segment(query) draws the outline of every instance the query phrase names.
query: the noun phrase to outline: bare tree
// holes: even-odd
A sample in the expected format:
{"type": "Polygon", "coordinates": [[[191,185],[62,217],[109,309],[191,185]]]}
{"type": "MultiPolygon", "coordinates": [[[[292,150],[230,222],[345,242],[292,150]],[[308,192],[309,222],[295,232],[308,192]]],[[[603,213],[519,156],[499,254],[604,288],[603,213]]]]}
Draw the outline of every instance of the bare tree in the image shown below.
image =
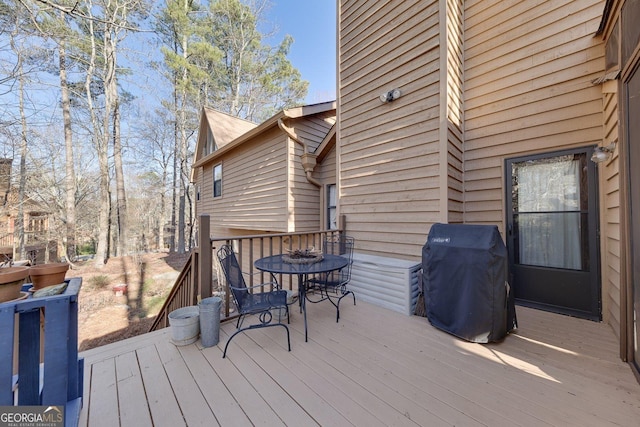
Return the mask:
{"type": "Polygon", "coordinates": [[[148,113],[143,115],[135,127],[136,133],[140,139],[134,150],[137,158],[144,159],[144,164],[140,163],[139,168],[148,172],[143,175],[148,183],[152,181],[155,183],[146,187],[145,194],[150,195],[154,198],[154,202],[148,202],[148,204],[158,204],[158,217],[154,220],[157,228],[152,234],[156,239],[155,246],[162,249],[165,244],[165,227],[167,216],[167,208],[170,198],[167,192],[170,186],[170,176],[173,167],[174,149],[173,144],[175,140],[173,122],[166,111],[160,110],[154,114],[148,113]]]}
{"type": "MultiPolygon", "coordinates": [[[[64,220],[66,233],[62,240],[64,253],[68,262],[72,262],[76,244],[75,239],[76,213],[75,197],[76,181],[74,163],[74,153],[73,136],[71,118],[71,105],[67,78],[66,53],[66,38],[63,36],[58,43],[60,88],[61,94],[61,104],[63,116],[63,120],[65,147],[65,189],[66,191],[64,220]]],[[[64,12],[60,12],[60,17],[63,22],[66,20],[64,12]]]]}
{"type": "MultiPolygon", "coordinates": [[[[213,0],[201,4],[194,0],[166,0],[151,39],[162,38],[164,61],[161,70],[170,83],[171,97],[164,96],[163,115],[153,112],[162,131],[133,134],[127,83],[135,83],[145,71],[140,68],[124,69],[122,65],[127,46],[123,41],[145,24],[146,0],[8,0],[0,2],[0,52],[11,52],[8,41],[16,13],[21,12],[33,27],[45,27],[28,35],[51,47],[48,62],[34,69],[31,51],[27,61],[13,61],[15,55],[0,55],[0,96],[5,96],[0,104],[0,124],[16,131],[6,132],[0,128],[0,139],[14,144],[6,152],[22,162],[19,167],[26,172],[32,167],[54,167],[52,158],[33,158],[38,143],[61,149],[49,181],[61,186],[64,192],[38,191],[28,181],[17,206],[27,209],[24,201],[34,196],[51,207],[67,259],[73,259],[78,237],[96,242],[96,265],[104,265],[112,254],[123,255],[135,245],[140,246],[141,232],[159,247],[165,244],[165,226],[170,213],[171,249],[182,253],[191,247],[194,233],[193,189],[190,185],[191,159],[201,106],[208,105],[249,119],[259,119],[272,111],[294,105],[304,96],[305,84],[285,58],[292,39],[287,38],[275,49],[263,43],[258,27],[268,0],[213,0]],[[127,170],[132,140],[139,141],[156,165],[132,173],[127,170]],[[32,97],[34,82],[46,88],[46,96],[32,97]],[[44,123],[55,128],[56,139],[46,129],[38,136],[38,131],[44,123]],[[140,208],[149,200],[159,207],[144,213],[140,208]],[[91,188],[84,200],[78,196],[79,187],[91,188]],[[133,183],[148,194],[130,194],[133,183]],[[36,111],[33,106],[46,100],[49,104],[36,111]],[[127,81],[128,72],[132,73],[131,81],[127,81]]],[[[23,24],[19,29],[20,34],[27,34],[23,24]]]]}
{"type": "Polygon", "coordinates": [[[127,30],[132,28],[129,21],[132,15],[142,11],[143,2],[138,0],[120,0],[118,1],[101,1],[97,4],[92,4],[89,0],[86,13],[90,19],[86,21],[87,29],[91,43],[85,88],[88,103],[94,125],[100,175],[100,188],[101,200],[96,265],[105,263],[109,254],[109,248],[111,225],[110,221],[111,201],[108,147],[113,144],[114,169],[116,184],[116,212],[115,219],[117,223],[117,254],[122,255],[126,253],[127,237],[127,203],[122,154],[122,140],[120,123],[121,117],[121,99],[118,84],[118,55],[119,44],[126,36],[127,30]],[[99,127],[93,101],[96,94],[92,86],[94,79],[98,80],[103,91],[102,119],[99,127]],[[99,24],[95,23],[93,17],[94,10],[99,10],[102,14],[99,24]],[[101,53],[98,62],[98,47],[101,53]],[[97,24],[101,29],[96,29],[97,24]]]}
{"type": "MultiPolygon", "coordinates": [[[[97,240],[95,264],[99,268],[107,262],[109,252],[108,248],[110,223],[110,198],[108,148],[108,140],[103,134],[103,129],[100,125],[94,100],[98,94],[94,93],[94,87],[93,82],[96,77],[97,59],[97,34],[93,19],[87,19],[85,30],[88,36],[89,46],[86,66],[84,87],[88,112],[93,132],[92,138],[97,156],[99,168],[99,198],[97,232],[97,240]]],[[[87,13],[92,16],[93,4],[87,1],[87,13]]]]}
{"type": "MultiPolygon", "coordinates": [[[[23,70],[23,55],[16,45],[15,41],[16,31],[11,35],[11,45],[17,58],[17,63],[19,90],[18,88],[20,120],[21,125],[20,152],[20,161],[18,199],[18,208],[17,215],[15,219],[15,231],[17,243],[17,247],[14,247],[14,259],[26,259],[25,238],[25,213],[24,209],[25,203],[26,171],[27,145],[27,123],[25,111],[24,93],[25,91],[25,76],[23,70]]],[[[16,21],[16,30],[20,25],[16,21]]]]}
{"type": "Polygon", "coordinates": [[[170,250],[175,250],[180,253],[185,252],[186,243],[185,230],[186,225],[185,212],[188,188],[189,162],[188,154],[189,138],[193,133],[192,123],[197,110],[191,96],[194,92],[194,82],[191,76],[197,71],[190,62],[191,46],[198,32],[199,18],[197,17],[199,10],[197,3],[192,0],[169,0],[156,23],[157,30],[163,39],[164,45],[162,50],[164,55],[169,78],[172,84],[173,94],[170,109],[175,118],[174,123],[175,148],[173,178],[171,228],[175,231],[177,225],[177,244],[174,248],[173,236],[170,250]]]}

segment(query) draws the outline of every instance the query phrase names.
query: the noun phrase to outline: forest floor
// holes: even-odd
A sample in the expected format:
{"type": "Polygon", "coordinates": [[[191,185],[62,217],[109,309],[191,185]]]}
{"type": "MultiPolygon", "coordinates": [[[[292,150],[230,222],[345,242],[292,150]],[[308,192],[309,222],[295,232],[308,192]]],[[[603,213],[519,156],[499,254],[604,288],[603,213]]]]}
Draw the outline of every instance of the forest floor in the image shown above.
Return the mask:
{"type": "Polygon", "coordinates": [[[67,272],[66,278],[82,277],[83,281],[79,299],[78,328],[80,351],[103,345],[148,332],[149,328],[190,255],[162,252],[110,258],[106,264],[100,268],[96,267],[93,259],[76,263],[74,268],[67,272]],[[118,287],[127,289],[122,292],[117,291],[118,287]]]}

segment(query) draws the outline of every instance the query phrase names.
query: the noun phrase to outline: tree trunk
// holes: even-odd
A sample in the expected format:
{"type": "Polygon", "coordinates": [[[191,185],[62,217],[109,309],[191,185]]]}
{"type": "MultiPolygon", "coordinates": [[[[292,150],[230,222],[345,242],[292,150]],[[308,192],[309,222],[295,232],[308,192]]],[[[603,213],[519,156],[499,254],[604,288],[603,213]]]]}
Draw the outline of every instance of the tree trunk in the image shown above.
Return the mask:
{"type": "Polygon", "coordinates": [[[110,194],[109,189],[108,150],[108,145],[105,141],[105,136],[101,134],[100,126],[93,103],[93,96],[91,83],[93,79],[95,71],[95,64],[97,52],[95,41],[95,34],[92,19],[87,21],[91,49],[85,82],[85,91],[87,99],[87,103],[93,129],[93,140],[97,155],[99,164],[99,200],[98,223],[96,253],[94,263],[97,268],[101,268],[106,262],[108,255],[109,219],[109,202],[110,194]]]}
{"type": "MultiPolygon", "coordinates": [[[[174,148],[173,165],[172,188],[172,199],[170,229],[170,252],[176,252],[176,211],[177,199],[178,177],[178,155],[179,151],[178,149],[179,145],[178,140],[178,126],[177,119],[174,128],[174,148]]],[[[174,105],[177,110],[177,87],[174,91],[174,105]]]]}
{"type": "Polygon", "coordinates": [[[186,198],[185,193],[186,191],[183,177],[185,160],[181,158],[180,165],[180,178],[179,182],[180,186],[179,197],[178,224],[178,243],[177,252],[181,254],[185,253],[185,231],[186,225],[185,221],[186,211],[185,207],[186,205],[186,198]]]}
{"type": "Polygon", "coordinates": [[[18,198],[18,209],[17,216],[15,220],[15,231],[18,244],[15,252],[18,258],[22,260],[26,259],[25,218],[25,211],[24,207],[25,201],[26,173],[27,141],[27,123],[24,104],[24,76],[22,64],[22,58],[21,53],[18,53],[18,62],[17,66],[19,78],[19,105],[21,120],[21,134],[20,157],[19,183],[18,198]]]}
{"type": "Polygon", "coordinates": [[[96,252],[95,263],[96,267],[101,267],[107,262],[108,256],[108,246],[110,219],[110,208],[109,197],[110,199],[108,168],[108,159],[106,147],[98,153],[98,157],[100,174],[99,196],[100,198],[98,218],[98,242],[96,252]]]}
{"type": "MultiPolygon", "coordinates": [[[[61,100],[63,116],[63,122],[65,142],[65,169],[66,173],[65,178],[65,188],[66,196],[64,221],[66,226],[66,232],[63,241],[63,249],[67,262],[71,262],[76,254],[75,239],[75,219],[76,215],[75,202],[75,177],[73,143],[73,137],[71,125],[70,102],[67,80],[65,39],[61,39],[59,45],[59,58],[61,94],[61,100]]],[[[61,16],[64,21],[65,15],[61,11],[61,16]]]]}
{"type": "Polygon", "coordinates": [[[158,230],[158,238],[157,247],[160,249],[164,249],[164,242],[165,232],[164,232],[166,204],[166,195],[164,189],[166,189],[168,176],[167,175],[167,168],[168,167],[164,166],[162,172],[162,190],[160,194],[160,214],[158,230]]]}
{"type": "Polygon", "coordinates": [[[104,84],[105,92],[104,111],[102,121],[102,136],[101,149],[99,154],[100,174],[100,225],[98,247],[103,246],[105,256],[104,263],[111,254],[109,237],[110,233],[110,187],[108,153],[108,149],[111,138],[111,120],[113,109],[113,95],[111,91],[112,86],[111,83],[114,77],[115,69],[113,69],[113,63],[109,57],[110,31],[104,31],[104,49],[103,53],[104,67],[104,84]]]}
{"type": "MultiPolygon", "coordinates": [[[[186,170],[188,146],[187,148],[186,121],[187,95],[185,87],[188,76],[187,68],[183,66],[181,78],[183,82],[180,95],[179,106],[179,113],[178,117],[180,145],[179,160],[179,170],[180,174],[179,179],[180,186],[179,199],[178,224],[178,253],[185,253],[185,233],[186,225],[185,221],[186,211],[186,190],[185,175],[189,180],[186,170]]],[[[188,40],[186,36],[183,36],[181,49],[185,63],[188,59],[188,40]]]]}
{"type": "Polygon", "coordinates": [[[117,91],[114,77],[114,85],[116,89],[114,94],[115,100],[113,119],[114,123],[114,131],[113,140],[114,148],[113,150],[116,182],[116,195],[117,199],[116,212],[118,232],[118,244],[116,249],[119,256],[124,256],[127,252],[127,210],[124,177],[122,155],[122,148],[121,143],[119,105],[117,91]]]}

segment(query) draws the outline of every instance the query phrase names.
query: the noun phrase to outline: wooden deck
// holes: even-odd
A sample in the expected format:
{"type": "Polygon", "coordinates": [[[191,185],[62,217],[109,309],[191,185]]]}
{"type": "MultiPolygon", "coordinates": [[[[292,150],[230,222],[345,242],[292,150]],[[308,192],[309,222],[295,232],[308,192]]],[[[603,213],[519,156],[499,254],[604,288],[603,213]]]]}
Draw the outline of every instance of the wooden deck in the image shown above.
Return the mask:
{"type": "Polygon", "coordinates": [[[178,348],[170,343],[170,331],[166,329],[85,352],[85,400],[80,422],[81,426],[162,426],[231,425],[419,426],[518,426],[566,425],[585,426],[637,426],[640,422],[640,388],[628,366],[618,359],[616,340],[608,325],[517,307],[519,330],[500,343],[488,345],[468,343],[433,328],[425,318],[403,315],[361,302],[355,307],[345,303],[338,325],[335,321],[335,313],[329,303],[309,306],[309,342],[304,342],[301,314],[295,312],[291,320],[292,352],[286,352],[286,337],[282,327],[253,331],[234,337],[225,360],[221,353],[234,324],[223,324],[219,346],[203,349],[198,343],[178,348]]]}

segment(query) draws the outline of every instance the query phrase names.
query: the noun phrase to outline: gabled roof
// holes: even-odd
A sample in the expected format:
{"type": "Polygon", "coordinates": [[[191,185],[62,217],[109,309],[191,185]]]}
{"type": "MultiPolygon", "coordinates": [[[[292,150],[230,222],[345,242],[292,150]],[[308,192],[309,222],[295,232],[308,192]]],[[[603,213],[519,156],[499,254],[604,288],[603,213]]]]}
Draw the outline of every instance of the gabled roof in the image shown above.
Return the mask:
{"type": "Polygon", "coordinates": [[[218,149],[212,153],[203,158],[198,157],[203,138],[206,138],[206,133],[202,133],[207,130],[202,128],[203,125],[210,126],[214,134],[214,138],[217,134],[215,128],[219,124],[214,121],[207,121],[201,120],[201,128],[199,134],[198,145],[196,151],[196,156],[192,168],[197,168],[214,160],[221,155],[262,133],[278,125],[279,120],[290,118],[298,118],[310,115],[317,114],[336,109],[336,101],[328,102],[292,108],[281,111],[259,125],[255,126],[222,146],[218,143],[218,149]]]}
{"type": "Polygon", "coordinates": [[[249,131],[258,125],[254,123],[204,106],[201,113],[199,131],[194,160],[196,162],[202,158],[204,145],[207,141],[207,131],[211,130],[216,146],[219,148],[226,145],[241,135],[249,131]]]}
{"type": "Polygon", "coordinates": [[[257,124],[216,110],[210,109],[205,107],[203,110],[214,136],[215,141],[218,147],[222,147],[241,135],[256,127],[257,124]]]}

